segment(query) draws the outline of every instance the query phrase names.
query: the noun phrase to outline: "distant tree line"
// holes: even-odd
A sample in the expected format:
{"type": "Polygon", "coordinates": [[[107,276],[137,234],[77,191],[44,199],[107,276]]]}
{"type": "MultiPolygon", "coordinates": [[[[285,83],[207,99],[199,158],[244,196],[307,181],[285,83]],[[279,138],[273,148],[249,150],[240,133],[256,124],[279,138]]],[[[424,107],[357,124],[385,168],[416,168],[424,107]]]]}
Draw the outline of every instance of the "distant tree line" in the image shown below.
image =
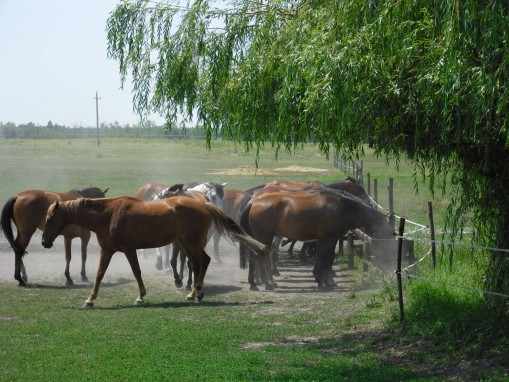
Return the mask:
{"type": "MultiPolygon", "coordinates": [[[[116,121],[113,123],[101,123],[99,133],[101,138],[130,138],[177,139],[205,139],[205,135],[200,127],[189,127],[183,128],[175,125],[168,129],[164,126],[157,126],[154,122],[148,121],[141,124],[131,125],[129,124],[121,125],[116,121]]],[[[74,126],[70,127],[49,121],[46,125],[37,125],[31,122],[17,125],[11,122],[4,123],[0,121],[0,137],[7,139],[78,139],[95,138],[97,135],[97,129],[93,127],[74,126]]]]}

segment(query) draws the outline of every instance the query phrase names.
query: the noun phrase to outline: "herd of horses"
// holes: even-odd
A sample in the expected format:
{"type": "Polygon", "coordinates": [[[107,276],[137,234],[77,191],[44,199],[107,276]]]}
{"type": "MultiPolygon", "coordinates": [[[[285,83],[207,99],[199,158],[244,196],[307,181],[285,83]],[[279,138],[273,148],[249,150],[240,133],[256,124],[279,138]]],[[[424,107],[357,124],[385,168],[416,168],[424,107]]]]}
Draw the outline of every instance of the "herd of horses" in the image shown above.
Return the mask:
{"type": "Polygon", "coordinates": [[[36,190],[24,191],[10,198],[4,205],[1,215],[1,228],[15,255],[15,278],[21,287],[26,285],[27,273],[22,260],[35,229],[43,230],[42,245],[49,249],[58,235],[64,236],[66,260],[65,276],[67,285],[74,285],[69,273],[72,238],[81,238],[82,265],[81,274],[82,281],[87,281],[85,266],[88,244],[92,231],[96,234],[100,249],[99,264],[92,290],[83,307],[92,307],[113,254],[123,251],[138,283],[139,293],[134,304],[141,304],[146,293],[142,279],[137,250],[157,247],[156,268],[172,268],[176,287],[182,287],[185,263],[189,267],[187,286],[192,290],[186,299],[202,301],[204,280],[211,258],[205,251],[206,243],[213,237],[215,261],[221,262],[218,243],[222,236],[238,244],[241,266],[249,265],[248,280],[251,290],[257,290],[262,283],[268,291],[277,287],[273,276],[277,273],[277,259],[281,241],[300,242],[313,247],[315,255],[314,275],[319,289],[330,290],[334,285],[332,267],[337,242],[350,230],[361,229],[372,238],[394,240],[394,229],[389,218],[371,205],[371,200],[360,183],[352,178],[328,184],[315,181],[296,182],[279,180],[244,191],[225,188],[226,184],[211,182],[168,185],[153,183],[142,186],[131,196],[106,197],[107,189],[92,187],[80,191],[74,190],[64,193],[36,190]],[[12,225],[16,225],[17,233],[15,238],[12,225]],[[174,247],[170,261],[170,244],[174,247]],[[179,257],[181,261],[180,271],[177,266],[179,257]]]}

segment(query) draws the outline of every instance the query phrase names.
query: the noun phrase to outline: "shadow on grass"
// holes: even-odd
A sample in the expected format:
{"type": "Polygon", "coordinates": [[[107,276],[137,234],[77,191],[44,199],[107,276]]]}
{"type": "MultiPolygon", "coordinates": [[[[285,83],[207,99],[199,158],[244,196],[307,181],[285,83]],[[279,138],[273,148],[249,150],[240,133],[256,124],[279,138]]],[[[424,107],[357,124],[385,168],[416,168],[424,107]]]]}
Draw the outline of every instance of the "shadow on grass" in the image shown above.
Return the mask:
{"type": "Polygon", "coordinates": [[[140,305],[112,306],[114,307],[94,307],[93,310],[112,310],[139,309],[157,309],[161,308],[166,309],[177,309],[184,308],[188,309],[201,308],[214,308],[229,307],[244,306],[265,304],[264,305],[275,303],[271,301],[259,302],[236,302],[214,301],[204,301],[200,302],[192,301],[169,301],[158,303],[145,302],[140,305]]]}
{"type": "MultiPolygon", "coordinates": [[[[75,290],[86,289],[90,289],[94,282],[89,282],[85,284],[77,284],[68,286],[66,285],[57,285],[34,283],[35,284],[29,283],[24,288],[44,289],[59,290],[70,290],[77,289],[75,290]]],[[[115,282],[101,282],[101,288],[107,288],[125,285],[129,284],[134,282],[134,280],[122,278],[118,278],[115,282]]]]}

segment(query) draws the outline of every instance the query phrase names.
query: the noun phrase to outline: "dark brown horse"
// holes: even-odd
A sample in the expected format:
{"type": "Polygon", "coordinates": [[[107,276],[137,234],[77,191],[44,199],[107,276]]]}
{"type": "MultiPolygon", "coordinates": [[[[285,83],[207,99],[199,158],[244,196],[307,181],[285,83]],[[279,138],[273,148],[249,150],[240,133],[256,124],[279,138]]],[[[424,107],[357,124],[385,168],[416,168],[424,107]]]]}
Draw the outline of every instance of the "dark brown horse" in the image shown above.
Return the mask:
{"type": "MultiPolygon", "coordinates": [[[[9,199],[4,206],[1,215],[1,227],[4,234],[15,254],[15,278],[21,287],[26,285],[27,275],[22,259],[33,235],[37,228],[43,230],[47,209],[54,201],[67,201],[83,197],[94,198],[103,198],[109,189],[102,190],[96,187],[91,187],[80,191],[74,190],[63,193],[39,190],[30,190],[24,191],[9,199]],[[14,238],[11,222],[15,224],[18,235],[14,238]]],[[[71,247],[72,239],[77,237],[81,238],[81,250],[82,258],[81,277],[83,281],[87,281],[85,266],[87,257],[87,246],[91,235],[90,231],[75,225],[67,227],[63,232],[66,260],[65,276],[67,285],[74,285],[69,273],[69,267],[71,259],[71,247]]]]}
{"type": "Polygon", "coordinates": [[[264,250],[264,245],[249,236],[230,218],[211,203],[203,203],[191,198],[182,196],[146,202],[132,197],[122,196],[123,197],[96,199],[82,199],[66,202],[57,202],[51,205],[48,211],[42,238],[42,243],[45,248],[50,248],[55,238],[70,224],[76,224],[96,233],[101,248],[99,265],[94,285],[90,295],[83,307],[92,307],[98,293],[100,285],[113,254],[119,251],[124,253],[128,260],[139,287],[139,294],[135,304],[141,304],[146,292],[141,276],[136,250],[142,248],[156,248],[178,241],[184,247],[193,267],[194,277],[193,289],[186,299],[192,300],[197,298],[200,302],[204,295],[202,291],[204,279],[210,260],[204,249],[209,229],[212,225],[223,235],[233,240],[237,240],[257,254],[264,250]]]}
{"type": "MultiPolygon", "coordinates": [[[[316,241],[316,250],[319,256],[317,280],[319,288],[330,288],[332,284],[329,278],[328,265],[333,261],[336,242],[350,230],[362,227],[372,238],[393,238],[394,230],[387,217],[373,208],[364,204],[361,200],[347,193],[333,190],[324,187],[305,191],[295,192],[284,191],[262,194],[252,199],[242,216],[241,226],[256,239],[266,245],[265,258],[266,286],[270,289],[275,285],[271,272],[270,256],[276,249],[273,245],[275,237],[286,237],[291,240],[306,241],[316,241]]],[[[250,259],[248,280],[252,290],[257,290],[254,280],[254,262],[250,259]]]]}

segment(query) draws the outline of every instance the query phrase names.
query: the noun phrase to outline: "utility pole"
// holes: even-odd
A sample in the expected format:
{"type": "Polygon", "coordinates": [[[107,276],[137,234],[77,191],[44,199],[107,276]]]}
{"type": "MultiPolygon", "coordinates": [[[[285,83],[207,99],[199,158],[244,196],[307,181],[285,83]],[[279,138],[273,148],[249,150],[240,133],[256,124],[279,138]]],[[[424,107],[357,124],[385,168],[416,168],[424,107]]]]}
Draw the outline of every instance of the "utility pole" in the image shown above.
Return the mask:
{"type": "Polygon", "coordinates": [[[99,99],[97,90],[96,89],[96,94],[95,98],[96,102],[96,116],[97,134],[97,144],[99,147],[100,143],[99,126],[99,122],[98,105],[98,101],[99,99]]]}

